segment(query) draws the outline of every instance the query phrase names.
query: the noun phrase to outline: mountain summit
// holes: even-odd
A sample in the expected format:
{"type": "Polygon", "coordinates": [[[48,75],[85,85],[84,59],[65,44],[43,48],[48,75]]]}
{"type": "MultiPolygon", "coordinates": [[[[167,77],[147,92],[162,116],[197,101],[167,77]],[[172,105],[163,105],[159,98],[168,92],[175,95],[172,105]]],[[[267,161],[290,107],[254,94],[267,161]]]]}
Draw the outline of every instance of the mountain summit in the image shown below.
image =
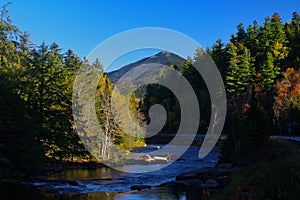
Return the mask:
{"type": "Polygon", "coordinates": [[[141,65],[146,64],[154,63],[157,64],[161,64],[170,66],[171,65],[175,65],[179,68],[182,68],[183,64],[185,61],[185,59],[175,54],[169,52],[163,51],[154,55],[137,61],[129,64],[119,69],[108,73],[108,77],[109,77],[112,83],[116,83],[121,77],[129,71],[141,65]]]}

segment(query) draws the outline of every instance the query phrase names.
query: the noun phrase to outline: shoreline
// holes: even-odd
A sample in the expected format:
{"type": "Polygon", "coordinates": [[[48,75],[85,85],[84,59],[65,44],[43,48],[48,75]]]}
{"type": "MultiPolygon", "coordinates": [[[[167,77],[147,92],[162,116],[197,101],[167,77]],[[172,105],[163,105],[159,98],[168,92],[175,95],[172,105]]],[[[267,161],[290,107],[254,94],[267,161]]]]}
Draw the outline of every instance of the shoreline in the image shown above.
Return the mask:
{"type": "MultiPolygon", "coordinates": [[[[250,185],[243,182],[236,182],[235,180],[242,176],[241,173],[246,170],[250,172],[246,177],[256,177],[257,175],[252,171],[254,166],[261,168],[261,161],[248,166],[238,167],[230,163],[219,163],[212,167],[204,167],[184,172],[178,172],[174,181],[166,182],[159,185],[136,185],[128,183],[131,187],[131,192],[145,190],[151,190],[157,188],[162,188],[179,189],[183,191],[196,190],[200,193],[203,193],[221,197],[230,194],[235,194],[237,187],[241,185],[244,190],[250,190],[250,185]]],[[[60,173],[65,170],[74,169],[86,169],[109,168],[109,167],[101,163],[93,161],[89,162],[67,161],[50,161],[47,163],[48,167],[45,167],[45,171],[37,176],[34,176],[28,179],[20,179],[14,183],[21,183],[30,180],[42,180],[46,177],[56,173],[60,173]]],[[[284,160],[291,155],[284,153],[290,151],[291,148],[296,148],[293,150],[298,151],[300,144],[300,142],[281,139],[271,139],[270,142],[271,146],[267,147],[265,153],[261,159],[266,163],[273,162],[271,158],[275,157],[279,159],[284,160]],[[278,145],[282,149],[277,149],[278,145]]],[[[68,184],[76,186],[78,184],[76,180],[67,181],[68,184]]],[[[262,185],[260,189],[263,190],[268,186],[262,185]]],[[[252,194],[259,192],[255,190],[252,194]]],[[[284,166],[289,163],[283,163],[284,166]]],[[[260,175],[257,179],[261,179],[260,175]]]]}

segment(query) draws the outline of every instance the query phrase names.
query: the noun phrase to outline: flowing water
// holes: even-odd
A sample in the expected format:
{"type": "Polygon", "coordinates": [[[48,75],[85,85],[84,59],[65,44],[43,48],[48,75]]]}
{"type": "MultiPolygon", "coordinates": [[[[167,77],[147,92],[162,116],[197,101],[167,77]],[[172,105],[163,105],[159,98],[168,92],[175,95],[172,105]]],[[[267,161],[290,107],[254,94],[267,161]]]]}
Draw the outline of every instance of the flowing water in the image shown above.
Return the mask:
{"type": "MultiPolygon", "coordinates": [[[[136,200],[147,199],[158,199],[199,199],[201,191],[193,190],[184,190],[180,188],[156,187],[163,183],[173,181],[175,180],[176,176],[186,171],[197,169],[203,167],[214,167],[218,159],[219,153],[218,147],[215,147],[205,158],[201,159],[198,158],[199,146],[191,146],[182,156],[171,164],[159,170],[146,173],[127,173],[109,168],[87,169],[79,169],[67,170],[63,172],[49,176],[46,180],[29,182],[25,182],[23,187],[18,190],[19,192],[12,195],[19,195],[16,199],[42,199],[46,200],[67,199],[90,200],[99,199],[136,200]],[[133,191],[129,189],[133,185],[149,185],[153,188],[140,191],[133,191]],[[31,195],[29,197],[25,195],[31,195]]],[[[138,169],[149,167],[160,167],[167,164],[139,165],[126,166],[138,169]]],[[[141,151],[146,152],[153,147],[151,145],[141,151]]],[[[11,192],[7,194],[11,197],[11,192]]],[[[5,192],[0,195],[5,195],[5,192]]]]}

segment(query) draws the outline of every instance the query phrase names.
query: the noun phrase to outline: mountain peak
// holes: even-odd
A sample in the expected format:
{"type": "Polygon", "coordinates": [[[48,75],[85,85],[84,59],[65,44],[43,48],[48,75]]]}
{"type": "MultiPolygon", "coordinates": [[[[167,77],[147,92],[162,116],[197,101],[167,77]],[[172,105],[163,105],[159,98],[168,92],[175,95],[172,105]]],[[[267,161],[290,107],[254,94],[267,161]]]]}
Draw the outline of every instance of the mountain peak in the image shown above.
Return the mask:
{"type": "Polygon", "coordinates": [[[150,57],[143,58],[137,61],[124,66],[117,70],[108,73],[108,77],[109,77],[112,83],[116,83],[123,75],[134,68],[144,64],[151,64],[149,63],[161,64],[171,66],[169,65],[176,64],[179,68],[184,65],[182,64],[186,61],[183,58],[175,54],[166,51],[162,51],[150,57]]]}
{"type": "Polygon", "coordinates": [[[164,56],[172,56],[170,55],[178,56],[174,54],[167,51],[162,51],[150,57],[164,56]]]}

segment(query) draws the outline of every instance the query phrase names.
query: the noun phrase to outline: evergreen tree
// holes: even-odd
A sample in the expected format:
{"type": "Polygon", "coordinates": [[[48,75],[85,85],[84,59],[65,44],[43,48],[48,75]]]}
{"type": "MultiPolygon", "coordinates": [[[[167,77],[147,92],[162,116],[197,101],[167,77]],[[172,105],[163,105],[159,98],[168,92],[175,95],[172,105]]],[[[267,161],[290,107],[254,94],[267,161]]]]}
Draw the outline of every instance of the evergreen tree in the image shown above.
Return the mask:
{"type": "Polygon", "coordinates": [[[225,79],[226,75],[226,60],[225,53],[224,44],[220,38],[216,41],[216,42],[212,47],[211,49],[208,49],[208,52],[211,57],[215,63],[219,70],[221,74],[223,79],[225,79]]]}
{"type": "Polygon", "coordinates": [[[0,23],[0,91],[1,95],[0,102],[0,140],[1,144],[0,147],[1,153],[0,158],[1,168],[0,172],[1,176],[20,176],[26,174],[35,172],[40,167],[44,152],[39,143],[40,136],[39,131],[43,128],[37,123],[38,115],[24,100],[21,96],[25,87],[29,87],[24,83],[26,72],[26,63],[20,62],[26,60],[22,55],[25,55],[27,50],[22,47],[27,45],[27,41],[18,39],[24,36],[18,29],[16,26],[12,25],[11,21],[8,15],[7,4],[3,8],[0,23]]]}
{"type": "Polygon", "coordinates": [[[236,40],[237,43],[244,43],[247,35],[245,31],[244,26],[241,22],[237,27],[236,40]]]}
{"type": "Polygon", "coordinates": [[[275,80],[275,79],[280,73],[280,68],[275,66],[274,64],[274,60],[272,54],[268,52],[267,55],[266,59],[263,64],[261,74],[262,72],[261,84],[262,88],[267,91],[269,91],[273,88],[275,80]]]}
{"type": "Polygon", "coordinates": [[[254,70],[252,60],[250,53],[250,52],[246,47],[242,46],[242,51],[238,52],[238,48],[232,43],[229,43],[227,47],[227,53],[229,56],[229,65],[226,78],[227,87],[227,91],[234,96],[238,97],[242,93],[244,93],[248,86],[253,82],[254,70]]]}
{"type": "Polygon", "coordinates": [[[296,12],[293,13],[292,21],[285,24],[285,31],[287,36],[288,42],[289,54],[287,60],[286,67],[292,67],[298,69],[300,68],[300,23],[300,15],[296,12]]]}

